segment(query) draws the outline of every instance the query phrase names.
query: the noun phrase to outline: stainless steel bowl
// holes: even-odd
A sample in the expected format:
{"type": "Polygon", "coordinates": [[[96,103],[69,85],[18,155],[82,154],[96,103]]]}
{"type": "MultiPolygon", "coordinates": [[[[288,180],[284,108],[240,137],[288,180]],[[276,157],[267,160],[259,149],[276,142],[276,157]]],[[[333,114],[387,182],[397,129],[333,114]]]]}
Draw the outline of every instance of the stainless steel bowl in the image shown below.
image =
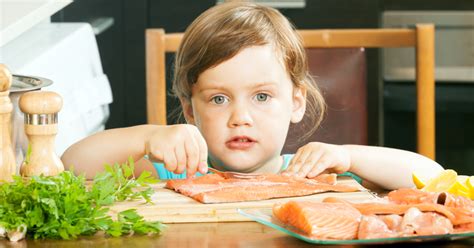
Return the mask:
{"type": "Polygon", "coordinates": [[[53,82],[51,80],[44,78],[40,77],[36,77],[19,75],[13,75],[13,78],[12,85],[10,89],[10,93],[26,92],[27,91],[38,90],[44,87],[50,86],[53,82]]]}
{"type": "Polygon", "coordinates": [[[10,89],[10,98],[12,102],[13,106],[12,117],[12,138],[14,150],[16,158],[17,168],[17,173],[20,166],[18,166],[22,163],[28,144],[28,140],[25,134],[24,129],[24,116],[20,109],[18,104],[20,96],[24,93],[31,91],[40,90],[44,87],[49,86],[53,83],[51,80],[45,78],[33,76],[13,75],[12,85],[10,89]]]}

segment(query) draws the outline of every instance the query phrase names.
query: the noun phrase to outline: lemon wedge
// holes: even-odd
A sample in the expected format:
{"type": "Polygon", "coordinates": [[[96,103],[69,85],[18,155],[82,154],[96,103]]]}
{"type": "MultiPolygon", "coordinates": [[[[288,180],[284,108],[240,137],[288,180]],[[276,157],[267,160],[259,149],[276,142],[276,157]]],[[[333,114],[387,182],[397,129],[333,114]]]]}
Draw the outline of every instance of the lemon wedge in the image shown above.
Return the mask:
{"type": "Polygon", "coordinates": [[[422,189],[423,191],[432,192],[440,192],[447,191],[449,190],[451,186],[457,182],[457,173],[453,170],[449,169],[441,172],[435,177],[428,181],[426,184],[422,189]]]}
{"type": "Polygon", "coordinates": [[[474,176],[469,176],[471,177],[468,177],[466,181],[466,185],[470,190],[474,190],[474,176]]]}
{"type": "Polygon", "coordinates": [[[470,176],[462,175],[458,175],[457,177],[457,181],[464,185],[466,185],[467,181],[469,177],[470,176]]]}
{"type": "Polygon", "coordinates": [[[426,185],[424,181],[414,172],[412,174],[412,178],[413,182],[415,185],[417,189],[422,189],[426,185]]]}
{"type": "Polygon", "coordinates": [[[470,189],[466,186],[458,181],[457,181],[446,191],[448,192],[452,194],[453,194],[465,197],[469,199],[470,199],[471,193],[470,189]]]}
{"type": "Polygon", "coordinates": [[[466,183],[467,188],[469,189],[471,194],[470,195],[471,200],[474,200],[474,176],[471,176],[467,178],[466,183]]]}

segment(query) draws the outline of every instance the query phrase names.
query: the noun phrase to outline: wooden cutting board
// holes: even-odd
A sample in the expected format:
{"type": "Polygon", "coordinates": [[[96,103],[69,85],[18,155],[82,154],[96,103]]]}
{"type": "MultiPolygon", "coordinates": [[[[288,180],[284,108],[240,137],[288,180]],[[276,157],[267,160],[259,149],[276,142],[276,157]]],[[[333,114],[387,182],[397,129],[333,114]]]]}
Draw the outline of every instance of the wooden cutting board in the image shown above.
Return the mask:
{"type": "Polygon", "coordinates": [[[144,204],[144,200],[136,201],[127,201],[118,203],[111,207],[110,214],[114,216],[119,212],[128,209],[133,208],[147,220],[152,221],[160,221],[164,223],[206,222],[223,222],[246,221],[251,221],[251,220],[237,213],[237,209],[255,209],[270,208],[276,203],[280,203],[292,200],[302,200],[321,201],[325,198],[330,196],[339,197],[350,201],[357,202],[373,199],[375,197],[351,177],[338,177],[338,183],[359,187],[363,191],[357,192],[333,192],[321,193],[307,196],[244,202],[212,204],[204,204],[196,201],[188,197],[175,192],[175,191],[164,188],[165,182],[161,182],[152,186],[156,190],[152,197],[153,204],[144,204]]]}

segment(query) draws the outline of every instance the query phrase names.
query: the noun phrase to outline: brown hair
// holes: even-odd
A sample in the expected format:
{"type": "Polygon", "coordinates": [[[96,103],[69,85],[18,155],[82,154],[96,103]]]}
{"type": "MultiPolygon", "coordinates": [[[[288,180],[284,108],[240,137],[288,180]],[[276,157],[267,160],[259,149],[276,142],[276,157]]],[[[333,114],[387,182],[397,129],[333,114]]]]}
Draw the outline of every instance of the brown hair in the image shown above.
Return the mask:
{"type": "Polygon", "coordinates": [[[251,3],[241,2],[229,2],[212,7],[199,16],[187,29],[176,55],[173,88],[173,93],[180,98],[189,101],[191,97],[191,86],[196,83],[199,76],[202,72],[231,58],[243,49],[252,46],[271,44],[277,49],[295,87],[305,88],[307,92],[307,105],[305,115],[311,119],[311,126],[307,128],[308,132],[305,136],[309,137],[317,128],[322,120],[325,109],[324,99],[309,72],[306,55],[301,39],[290,22],[280,12],[275,9],[251,3]]]}

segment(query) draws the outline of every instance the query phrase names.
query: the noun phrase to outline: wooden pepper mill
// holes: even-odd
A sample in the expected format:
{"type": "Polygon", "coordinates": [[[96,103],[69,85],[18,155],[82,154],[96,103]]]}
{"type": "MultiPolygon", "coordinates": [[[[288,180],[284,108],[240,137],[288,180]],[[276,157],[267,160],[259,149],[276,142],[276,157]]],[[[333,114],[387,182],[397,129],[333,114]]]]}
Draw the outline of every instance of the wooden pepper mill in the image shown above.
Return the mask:
{"type": "Polygon", "coordinates": [[[32,91],[22,95],[19,100],[19,107],[24,114],[25,126],[25,132],[29,141],[28,150],[24,160],[20,168],[20,174],[25,177],[42,175],[51,176],[57,175],[65,169],[60,159],[55,152],[55,137],[58,131],[58,113],[62,106],[62,99],[57,93],[46,91],[32,91]]]}
{"type": "Polygon", "coordinates": [[[15,158],[12,145],[11,130],[11,115],[13,108],[12,102],[9,97],[9,90],[12,83],[12,76],[8,69],[4,66],[6,65],[0,64],[0,150],[0,181],[12,181],[13,177],[12,176],[16,174],[16,165],[15,158]]]}

